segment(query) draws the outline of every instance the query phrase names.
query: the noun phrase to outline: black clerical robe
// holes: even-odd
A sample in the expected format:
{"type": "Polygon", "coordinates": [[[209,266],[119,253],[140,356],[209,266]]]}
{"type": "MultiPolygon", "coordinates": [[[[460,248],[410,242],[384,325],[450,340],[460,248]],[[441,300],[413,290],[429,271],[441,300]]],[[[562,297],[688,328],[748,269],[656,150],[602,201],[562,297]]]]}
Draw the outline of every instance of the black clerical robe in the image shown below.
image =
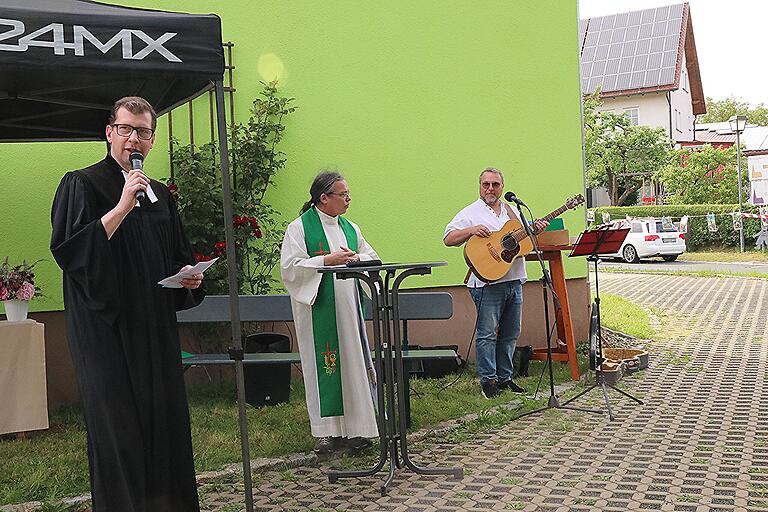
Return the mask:
{"type": "Polygon", "coordinates": [[[109,156],[89,168],[66,173],[57,189],[52,210],[51,252],[64,273],[64,297],[67,335],[76,372],[88,434],[88,451],[94,512],[193,512],[199,510],[192,452],[188,407],[183,379],[175,312],[198,304],[203,298],[202,290],[164,289],[156,283],[194,261],[172,197],[164,185],[154,180],[150,183],[159,200],[151,204],[147,198],[127,215],[109,241],[100,218],[118,204],[125,181],[118,163],[109,156]]]}

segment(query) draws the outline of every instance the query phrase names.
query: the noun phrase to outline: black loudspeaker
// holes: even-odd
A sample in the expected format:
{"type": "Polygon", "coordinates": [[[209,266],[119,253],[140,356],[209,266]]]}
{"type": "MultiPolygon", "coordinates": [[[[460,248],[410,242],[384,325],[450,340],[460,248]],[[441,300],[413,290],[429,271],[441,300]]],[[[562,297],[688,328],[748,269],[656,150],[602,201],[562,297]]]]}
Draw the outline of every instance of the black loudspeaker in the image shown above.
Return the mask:
{"type": "MultiPolygon", "coordinates": [[[[253,365],[244,365],[245,399],[248,404],[258,407],[289,402],[290,386],[290,363],[277,363],[275,364],[253,365]]],[[[290,353],[290,339],[285,335],[280,333],[268,332],[252,334],[246,337],[244,347],[245,353],[290,353]]]]}
{"type": "MultiPolygon", "coordinates": [[[[426,378],[439,378],[454,372],[458,370],[464,363],[462,358],[458,355],[458,362],[456,358],[450,359],[428,360],[423,360],[423,370],[419,375],[426,378]]],[[[450,349],[458,353],[458,345],[445,345],[427,346],[412,345],[408,348],[417,350],[422,349],[426,350],[433,349],[450,349]]]]}

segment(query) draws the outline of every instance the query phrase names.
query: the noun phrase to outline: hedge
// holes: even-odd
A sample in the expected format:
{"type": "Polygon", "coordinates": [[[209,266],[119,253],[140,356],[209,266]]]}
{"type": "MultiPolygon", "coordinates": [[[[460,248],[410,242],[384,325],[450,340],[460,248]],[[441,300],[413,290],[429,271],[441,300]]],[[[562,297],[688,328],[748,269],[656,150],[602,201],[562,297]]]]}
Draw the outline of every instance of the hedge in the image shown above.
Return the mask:
{"type": "MultiPolygon", "coordinates": [[[[733,228],[731,213],[738,211],[738,204],[696,204],[694,205],[662,205],[615,207],[599,207],[591,209],[595,214],[595,220],[590,227],[602,224],[602,213],[606,212],[610,214],[611,219],[623,219],[627,217],[648,217],[661,218],[667,216],[672,217],[674,221],[679,221],[684,214],[689,216],[686,244],[689,250],[708,248],[739,247],[739,234],[733,228]],[[716,214],[717,232],[709,232],[705,216],[708,212],[716,214]]],[[[761,228],[760,219],[743,218],[746,249],[754,247],[754,237],[761,228]]],[[[758,208],[750,205],[745,205],[743,211],[749,213],[758,213],[758,208]]]]}

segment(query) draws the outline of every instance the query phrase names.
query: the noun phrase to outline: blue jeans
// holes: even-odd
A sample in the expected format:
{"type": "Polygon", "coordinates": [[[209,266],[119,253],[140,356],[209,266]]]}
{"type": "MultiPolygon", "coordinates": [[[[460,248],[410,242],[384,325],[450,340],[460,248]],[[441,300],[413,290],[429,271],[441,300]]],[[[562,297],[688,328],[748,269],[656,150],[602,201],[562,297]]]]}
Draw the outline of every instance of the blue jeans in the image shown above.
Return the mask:
{"type": "Polygon", "coordinates": [[[476,355],[478,375],[483,383],[495,378],[499,384],[511,380],[513,373],[513,355],[521,327],[522,299],[522,283],[518,280],[483,286],[482,288],[470,288],[470,292],[478,311],[476,338],[477,348],[476,355]]]}

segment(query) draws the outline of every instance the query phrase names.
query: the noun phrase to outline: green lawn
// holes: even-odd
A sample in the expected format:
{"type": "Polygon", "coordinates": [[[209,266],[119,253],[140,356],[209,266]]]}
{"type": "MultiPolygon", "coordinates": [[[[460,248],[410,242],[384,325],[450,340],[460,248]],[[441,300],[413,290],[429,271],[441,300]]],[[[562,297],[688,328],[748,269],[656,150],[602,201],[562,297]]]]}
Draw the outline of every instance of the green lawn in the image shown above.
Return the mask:
{"type": "Polygon", "coordinates": [[[740,277],[759,278],[764,279],[768,278],[768,274],[763,272],[755,271],[746,271],[742,272],[736,271],[712,270],[687,271],[677,270],[650,269],[634,268],[630,269],[624,268],[601,268],[600,272],[623,273],[657,274],[698,277],[740,277]]]}
{"type": "Polygon", "coordinates": [[[650,339],[656,334],[650,323],[649,315],[646,310],[624,298],[619,296],[607,294],[601,294],[601,321],[602,325],[611,329],[642,339],[650,339]]]}
{"type": "Polygon", "coordinates": [[[749,250],[748,246],[747,249],[743,254],[738,249],[724,248],[719,248],[716,250],[701,250],[693,252],[685,252],[677,259],[680,261],[704,261],[727,262],[768,262],[768,252],[764,251],[749,250]]]}

